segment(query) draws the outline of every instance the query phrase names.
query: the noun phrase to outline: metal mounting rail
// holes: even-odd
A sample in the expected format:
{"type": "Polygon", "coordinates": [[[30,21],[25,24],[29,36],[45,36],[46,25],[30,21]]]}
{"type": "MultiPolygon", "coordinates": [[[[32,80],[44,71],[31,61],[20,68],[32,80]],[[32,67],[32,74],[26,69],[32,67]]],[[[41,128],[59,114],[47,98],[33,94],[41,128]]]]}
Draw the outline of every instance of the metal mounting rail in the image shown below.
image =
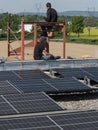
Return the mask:
{"type": "Polygon", "coordinates": [[[56,60],[30,60],[16,61],[12,61],[10,62],[6,61],[1,64],[0,65],[0,71],[16,70],[46,70],[52,68],[79,68],[83,67],[81,68],[92,67],[98,67],[98,59],[60,59],[56,60]]]}

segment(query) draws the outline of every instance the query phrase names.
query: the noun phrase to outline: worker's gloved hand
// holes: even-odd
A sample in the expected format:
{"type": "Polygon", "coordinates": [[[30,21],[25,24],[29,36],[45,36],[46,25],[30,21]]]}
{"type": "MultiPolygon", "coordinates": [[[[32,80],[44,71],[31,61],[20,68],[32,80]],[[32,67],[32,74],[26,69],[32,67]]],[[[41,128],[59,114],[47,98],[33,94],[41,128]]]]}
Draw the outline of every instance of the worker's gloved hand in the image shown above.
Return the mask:
{"type": "Polygon", "coordinates": [[[60,59],[62,57],[58,56],[55,56],[55,59],[60,59]]]}
{"type": "Polygon", "coordinates": [[[55,57],[53,55],[49,54],[48,55],[42,56],[42,60],[55,60],[55,57]]]}

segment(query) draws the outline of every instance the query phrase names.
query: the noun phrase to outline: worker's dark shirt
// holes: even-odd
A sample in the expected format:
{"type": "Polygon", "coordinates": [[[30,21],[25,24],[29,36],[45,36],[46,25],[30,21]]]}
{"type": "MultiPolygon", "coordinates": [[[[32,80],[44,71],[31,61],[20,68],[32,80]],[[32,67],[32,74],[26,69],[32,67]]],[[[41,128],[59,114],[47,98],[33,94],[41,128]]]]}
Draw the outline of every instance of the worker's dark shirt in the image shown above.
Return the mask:
{"type": "Polygon", "coordinates": [[[49,49],[48,43],[42,43],[38,42],[35,46],[34,51],[34,60],[41,60],[43,55],[42,52],[43,54],[43,49],[44,51],[46,47],[47,53],[49,49]]]}
{"type": "Polygon", "coordinates": [[[44,19],[48,22],[57,22],[58,14],[57,16],[57,11],[55,9],[51,8],[50,7],[47,11],[47,18],[44,19]]]}

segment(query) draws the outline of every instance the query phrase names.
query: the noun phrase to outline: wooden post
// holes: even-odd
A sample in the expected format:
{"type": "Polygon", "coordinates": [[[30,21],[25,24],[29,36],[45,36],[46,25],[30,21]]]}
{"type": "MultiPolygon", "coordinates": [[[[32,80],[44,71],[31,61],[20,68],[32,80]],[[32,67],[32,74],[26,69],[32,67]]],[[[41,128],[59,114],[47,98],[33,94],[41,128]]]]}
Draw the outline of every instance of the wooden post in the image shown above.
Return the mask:
{"type": "Polygon", "coordinates": [[[63,29],[63,58],[66,58],[66,31],[65,24],[64,22],[63,29]]]}
{"type": "Polygon", "coordinates": [[[8,22],[7,25],[7,35],[8,47],[8,58],[10,55],[10,22],[8,22]]]}
{"type": "Polygon", "coordinates": [[[36,45],[37,41],[37,23],[35,21],[34,26],[34,47],[36,45]]]}
{"type": "Polygon", "coordinates": [[[24,60],[24,17],[22,17],[21,22],[21,59],[24,60]]]}
{"type": "Polygon", "coordinates": [[[48,45],[48,54],[49,52],[49,38],[48,37],[46,38],[48,45]]]}

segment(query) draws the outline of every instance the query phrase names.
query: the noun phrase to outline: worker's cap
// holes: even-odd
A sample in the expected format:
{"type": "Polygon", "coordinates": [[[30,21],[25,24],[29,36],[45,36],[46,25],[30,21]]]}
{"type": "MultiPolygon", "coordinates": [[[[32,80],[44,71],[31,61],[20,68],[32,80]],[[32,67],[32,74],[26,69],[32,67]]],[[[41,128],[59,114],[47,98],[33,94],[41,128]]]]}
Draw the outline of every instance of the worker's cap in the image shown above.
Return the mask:
{"type": "Polygon", "coordinates": [[[46,5],[47,7],[51,7],[51,3],[49,2],[47,2],[46,5]]]}
{"type": "Polygon", "coordinates": [[[46,41],[46,37],[45,36],[41,36],[40,38],[40,42],[45,42],[46,41]]]}

